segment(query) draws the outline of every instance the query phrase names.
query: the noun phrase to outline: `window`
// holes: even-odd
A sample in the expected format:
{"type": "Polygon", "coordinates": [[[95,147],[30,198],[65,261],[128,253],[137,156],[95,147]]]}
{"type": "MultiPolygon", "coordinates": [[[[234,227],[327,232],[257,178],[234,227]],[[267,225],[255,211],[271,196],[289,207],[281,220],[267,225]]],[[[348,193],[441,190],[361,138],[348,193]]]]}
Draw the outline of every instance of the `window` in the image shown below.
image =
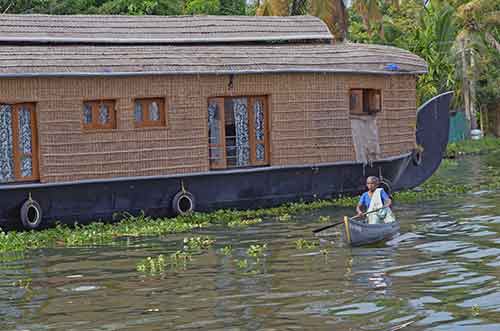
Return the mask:
{"type": "Polygon", "coordinates": [[[209,155],[211,168],[216,169],[265,165],[269,164],[268,126],[267,121],[268,116],[267,111],[267,99],[264,97],[228,97],[224,98],[211,98],[208,102],[209,155]]]}
{"type": "Polygon", "coordinates": [[[378,89],[351,89],[350,92],[350,114],[373,114],[381,111],[381,91],[378,89]]]}
{"type": "Polygon", "coordinates": [[[0,183],[20,181],[32,181],[39,179],[38,166],[38,156],[35,107],[33,103],[25,103],[21,104],[0,104],[0,183]]]}
{"type": "Polygon", "coordinates": [[[114,129],[116,125],[115,102],[111,100],[100,100],[98,101],[88,101],[84,102],[82,112],[83,121],[83,125],[84,129],[88,130],[99,129],[114,129]]]}
{"type": "Polygon", "coordinates": [[[166,124],[164,100],[160,98],[151,98],[147,99],[136,99],[134,107],[134,113],[135,127],[158,127],[165,126],[166,124]]]}

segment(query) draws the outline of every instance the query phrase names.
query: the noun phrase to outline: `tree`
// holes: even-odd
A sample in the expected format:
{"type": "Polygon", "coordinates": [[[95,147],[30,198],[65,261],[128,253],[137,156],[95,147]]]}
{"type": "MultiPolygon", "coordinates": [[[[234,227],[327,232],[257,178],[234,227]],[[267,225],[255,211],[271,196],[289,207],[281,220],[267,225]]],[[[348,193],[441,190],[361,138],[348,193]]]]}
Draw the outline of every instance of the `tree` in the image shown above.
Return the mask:
{"type": "Polygon", "coordinates": [[[496,57],[500,56],[500,46],[494,34],[498,32],[498,24],[500,21],[500,3],[492,0],[473,0],[459,6],[457,10],[457,18],[462,28],[457,35],[456,41],[454,49],[457,54],[459,59],[457,67],[457,73],[461,83],[461,90],[467,118],[470,121],[471,129],[477,128],[477,110],[479,105],[479,101],[477,97],[477,82],[482,71],[487,65],[483,62],[487,62],[482,54],[488,54],[488,46],[491,48],[493,55],[496,51],[496,57]],[[482,60],[484,65],[480,66],[482,60]]]}
{"type": "Polygon", "coordinates": [[[246,7],[245,0],[220,0],[220,9],[219,14],[224,15],[245,15],[246,11],[246,7]]]}
{"type": "Polygon", "coordinates": [[[214,15],[219,13],[220,7],[219,0],[187,0],[186,3],[184,12],[191,15],[196,14],[214,15]]]}
{"type": "Polygon", "coordinates": [[[309,4],[307,0],[292,0],[291,3],[287,0],[264,0],[260,7],[257,9],[256,14],[262,16],[278,16],[299,15],[307,12],[312,15],[318,17],[324,21],[334,36],[337,41],[342,41],[346,38],[348,22],[347,17],[347,11],[345,6],[343,0],[309,0],[309,4]]]}
{"type": "Polygon", "coordinates": [[[348,19],[347,10],[344,4],[343,0],[312,0],[310,7],[310,13],[322,19],[328,27],[331,32],[334,36],[336,41],[342,41],[347,38],[348,23],[348,19]]]}

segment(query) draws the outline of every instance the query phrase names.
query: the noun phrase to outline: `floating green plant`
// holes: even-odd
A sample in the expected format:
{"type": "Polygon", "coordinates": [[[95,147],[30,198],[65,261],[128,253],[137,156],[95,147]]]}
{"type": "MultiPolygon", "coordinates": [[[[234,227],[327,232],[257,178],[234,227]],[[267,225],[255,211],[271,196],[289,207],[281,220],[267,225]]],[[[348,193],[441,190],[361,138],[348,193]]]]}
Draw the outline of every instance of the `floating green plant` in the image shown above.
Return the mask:
{"type": "Polygon", "coordinates": [[[192,250],[195,249],[205,249],[212,246],[215,242],[215,240],[208,237],[193,237],[191,238],[184,238],[183,242],[185,247],[192,250]]]}
{"type": "Polygon", "coordinates": [[[471,309],[472,310],[472,314],[473,316],[477,316],[479,315],[481,311],[480,306],[476,304],[477,305],[473,305],[471,309]]]}
{"type": "Polygon", "coordinates": [[[20,279],[13,283],[13,286],[25,289],[31,289],[32,281],[32,279],[30,278],[26,278],[24,279],[20,279]]]}
{"type": "Polygon", "coordinates": [[[304,239],[299,239],[294,242],[297,249],[308,249],[315,248],[316,246],[316,242],[314,241],[308,241],[304,239]]]}
{"type": "Polygon", "coordinates": [[[244,260],[237,260],[236,264],[239,269],[244,269],[248,267],[248,260],[246,259],[242,259],[244,260]]]}
{"type": "Polygon", "coordinates": [[[136,270],[139,272],[148,274],[153,275],[164,273],[168,268],[174,269],[180,266],[185,268],[188,262],[192,260],[192,256],[188,253],[183,251],[177,251],[166,257],[161,254],[156,257],[148,257],[142,260],[136,264],[136,270]]]}
{"type": "Polygon", "coordinates": [[[247,250],[247,254],[252,257],[257,258],[264,256],[264,252],[267,248],[267,244],[260,245],[258,244],[254,244],[256,245],[251,245],[247,250]]]}
{"type": "Polygon", "coordinates": [[[136,266],[137,271],[153,274],[160,273],[164,272],[166,265],[166,261],[164,256],[162,255],[157,256],[159,257],[148,257],[138,263],[136,266]]]}
{"type": "Polygon", "coordinates": [[[262,222],[262,218],[253,218],[255,219],[238,220],[230,221],[228,224],[229,227],[242,227],[249,226],[255,224],[261,223],[262,222]]]}
{"type": "Polygon", "coordinates": [[[320,216],[319,218],[319,222],[323,223],[327,223],[331,221],[331,217],[327,215],[325,216],[320,216]]]}
{"type": "Polygon", "coordinates": [[[220,251],[223,255],[228,256],[232,255],[233,249],[231,245],[227,245],[229,246],[226,246],[220,249],[220,251]]]}
{"type": "Polygon", "coordinates": [[[278,220],[284,222],[290,221],[291,219],[291,218],[290,214],[286,213],[283,214],[278,216],[278,220]]]}

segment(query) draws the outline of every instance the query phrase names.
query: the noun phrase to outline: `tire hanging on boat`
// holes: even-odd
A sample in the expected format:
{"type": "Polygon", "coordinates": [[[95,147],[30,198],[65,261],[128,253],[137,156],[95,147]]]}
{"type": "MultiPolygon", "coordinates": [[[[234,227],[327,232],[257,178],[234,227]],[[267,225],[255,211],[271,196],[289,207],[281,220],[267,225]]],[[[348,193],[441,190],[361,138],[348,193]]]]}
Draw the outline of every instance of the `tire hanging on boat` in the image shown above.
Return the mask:
{"type": "Polygon", "coordinates": [[[40,204],[36,201],[30,198],[24,202],[20,210],[20,217],[22,225],[26,230],[30,230],[37,229],[41,226],[42,222],[43,213],[40,204]]]}
{"type": "Polygon", "coordinates": [[[175,214],[178,215],[185,215],[190,213],[194,211],[196,202],[195,198],[193,194],[185,190],[181,190],[176,194],[172,200],[172,208],[175,214]]]}

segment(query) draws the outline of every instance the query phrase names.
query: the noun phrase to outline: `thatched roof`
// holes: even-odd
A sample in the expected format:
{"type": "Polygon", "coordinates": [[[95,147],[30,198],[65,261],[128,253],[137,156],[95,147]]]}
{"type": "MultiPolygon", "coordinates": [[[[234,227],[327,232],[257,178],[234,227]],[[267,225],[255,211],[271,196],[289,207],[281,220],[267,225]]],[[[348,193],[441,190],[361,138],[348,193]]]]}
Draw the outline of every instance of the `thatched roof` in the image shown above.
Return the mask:
{"type": "Polygon", "coordinates": [[[196,46],[154,45],[141,46],[69,45],[47,46],[0,46],[0,77],[37,76],[108,76],[162,74],[228,74],[313,72],[318,73],[337,72],[391,74],[409,73],[417,74],[426,72],[426,63],[419,57],[407,51],[387,46],[359,44],[282,44],[276,45],[200,45],[196,46]]]}
{"type": "Polygon", "coordinates": [[[324,23],[316,17],[308,16],[274,17],[244,16],[121,16],[81,15],[65,16],[43,15],[0,15],[0,43],[87,43],[138,44],[167,43],[171,44],[186,43],[215,43],[281,41],[332,41],[332,36],[324,23]]]}
{"type": "Polygon", "coordinates": [[[416,74],[426,72],[426,64],[422,59],[404,50],[385,46],[357,44],[331,44],[332,36],[323,22],[317,18],[309,16],[276,17],[220,16],[194,16],[170,17],[148,16],[75,16],[25,15],[0,15],[0,77],[59,76],[105,76],[163,74],[243,74],[247,73],[336,72],[389,74],[411,73],[416,74]]]}

